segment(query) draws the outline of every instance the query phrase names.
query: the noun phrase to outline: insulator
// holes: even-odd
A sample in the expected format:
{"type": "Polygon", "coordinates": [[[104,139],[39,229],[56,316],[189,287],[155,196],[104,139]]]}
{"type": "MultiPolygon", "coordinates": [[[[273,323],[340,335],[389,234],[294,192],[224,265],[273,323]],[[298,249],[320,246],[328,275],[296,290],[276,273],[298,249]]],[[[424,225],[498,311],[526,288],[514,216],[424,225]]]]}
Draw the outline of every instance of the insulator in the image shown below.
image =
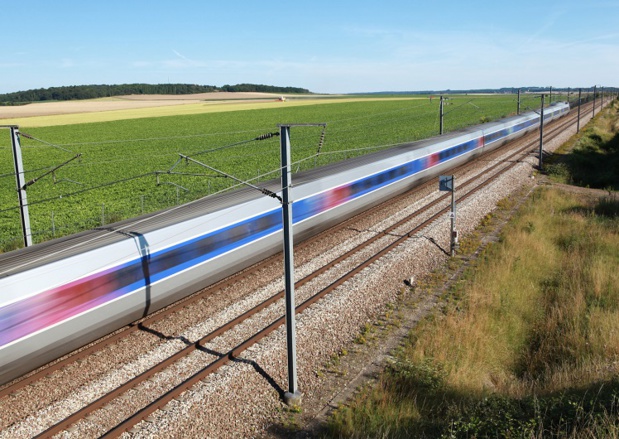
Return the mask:
{"type": "Polygon", "coordinates": [[[282,198],[276,194],[276,193],[265,188],[262,188],[261,191],[264,194],[273,198],[275,198],[279,200],[280,201],[282,201],[282,198]]]}
{"type": "Polygon", "coordinates": [[[255,138],[254,140],[263,140],[271,138],[275,136],[279,136],[281,134],[278,132],[274,132],[276,133],[269,133],[261,135],[255,138]]]}
{"type": "Polygon", "coordinates": [[[39,178],[35,178],[25,183],[18,191],[21,190],[25,190],[30,186],[35,183],[38,179],[39,178]]]}
{"type": "Polygon", "coordinates": [[[317,154],[320,154],[322,146],[323,146],[325,138],[325,130],[323,127],[319,141],[319,142],[317,150],[317,154]]]}

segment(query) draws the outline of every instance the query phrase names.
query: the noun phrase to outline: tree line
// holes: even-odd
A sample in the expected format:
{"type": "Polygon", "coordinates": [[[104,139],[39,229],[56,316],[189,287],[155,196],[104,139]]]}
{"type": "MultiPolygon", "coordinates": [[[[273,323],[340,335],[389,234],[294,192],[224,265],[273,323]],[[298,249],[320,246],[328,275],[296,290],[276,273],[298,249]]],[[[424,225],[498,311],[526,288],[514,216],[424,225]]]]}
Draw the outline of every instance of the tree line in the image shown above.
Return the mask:
{"type": "Polygon", "coordinates": [[[138,83],[134,84],[108,85],[84,85],[43,88],[4,94],[0,94],[0,105],[18,105],[32,102],[51,101],[59,101],[88,99],[136,94],[154,94],[177,95],[214,92],[261,92],[289,94],[311,93],[307,89],[295,87],[284,87],[256,84],[248,84],[226,85],[220,87],[208,85],[184,84],[147,84],[138,83]]]}

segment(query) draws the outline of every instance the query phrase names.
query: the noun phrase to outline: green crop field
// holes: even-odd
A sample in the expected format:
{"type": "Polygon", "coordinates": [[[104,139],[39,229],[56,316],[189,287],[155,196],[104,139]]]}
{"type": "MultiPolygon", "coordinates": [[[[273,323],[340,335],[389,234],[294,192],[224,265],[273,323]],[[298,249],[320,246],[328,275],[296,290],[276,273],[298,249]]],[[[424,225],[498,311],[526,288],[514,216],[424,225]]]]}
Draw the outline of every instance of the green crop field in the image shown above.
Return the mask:
{"type": "MultiPolygon", "coordinates": [[[[294,127],[290,133],[296,171],[370,152],[397,144],[437,135],[439,127],[439,98],[399,97],[391,99],[367,99],[356,102],[332,102],[301,106],[280,106],[275,109],[261,109],[134,119],[21,129],[37,140],[21,137],[26,181],[39,177],[60,164],[80,154],[79,158],[37,181],[27,191],[34,243],[187,202],[232,186],[234,182],[196,164],[182,162],[174,166],[182,153],[243,180],[276,178],[279,165],[279,137],[251,142],[257,136],[278,131],[277,124],[310,123],[327,123],[321,154],[316,157],[322,127],[294,127]],[[157,177],[155,171],[165,172],[157,177]]],[[[494,96],[454,96],[445,102],[445,132],[516,113],[516,95],[494,96]]],[[[5,251],[21,246],[18,204],[8,130],[0,130],[0,248],[5,251]]],[[[524,96],[521,109],[540,105],[536,98],[524,96]]]]}

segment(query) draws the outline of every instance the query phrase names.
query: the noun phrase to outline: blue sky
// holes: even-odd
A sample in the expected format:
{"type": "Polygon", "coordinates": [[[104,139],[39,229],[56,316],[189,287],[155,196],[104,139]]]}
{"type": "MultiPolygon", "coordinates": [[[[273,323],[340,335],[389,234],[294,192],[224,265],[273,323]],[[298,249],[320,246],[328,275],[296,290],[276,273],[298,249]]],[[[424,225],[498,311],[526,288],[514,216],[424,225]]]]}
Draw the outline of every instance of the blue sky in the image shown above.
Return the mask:
{"type": "Polygon", "coordinates": [[[535,85],[560,87],[619,86],[619,0],[518,1],[514,2],[385,0],[243,1],[177,0],[173,2],[156,0],[19,0],[0,0],[2,8],[0,74],[0,93],[45,87],[88,84],[151,83],[190,83],[221,86],[225,84],[250,83],[301,87],[325,93],[514,87],[535,85]]]}

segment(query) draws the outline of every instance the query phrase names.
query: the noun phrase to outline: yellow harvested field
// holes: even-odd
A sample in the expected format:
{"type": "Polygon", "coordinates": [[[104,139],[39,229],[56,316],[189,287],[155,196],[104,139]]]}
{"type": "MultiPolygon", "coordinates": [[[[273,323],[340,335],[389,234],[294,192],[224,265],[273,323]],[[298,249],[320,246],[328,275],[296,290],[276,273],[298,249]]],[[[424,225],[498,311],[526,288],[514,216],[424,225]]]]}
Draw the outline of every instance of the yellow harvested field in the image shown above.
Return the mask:
{"type": "MultiPolygon", "coordinates": [[[[280,101],[280,95],[265,93],[241,93],[217,92],[188,95],[135,95],[87,100],[37,103],[20,106],[0,106],[0,125],[18,125],[22,127],[35,127],[65,125],[142,118],[258,109],[276,108],[280,106],[294,106],[362,101],[368,99],[377,100],[382,98],[343,98],[336,96],[309,96],[285,95],[285,101],[280,101]]],[[[411,97],[401,98],[390,97],[385,99],[412,99],[411,97]]]]}

